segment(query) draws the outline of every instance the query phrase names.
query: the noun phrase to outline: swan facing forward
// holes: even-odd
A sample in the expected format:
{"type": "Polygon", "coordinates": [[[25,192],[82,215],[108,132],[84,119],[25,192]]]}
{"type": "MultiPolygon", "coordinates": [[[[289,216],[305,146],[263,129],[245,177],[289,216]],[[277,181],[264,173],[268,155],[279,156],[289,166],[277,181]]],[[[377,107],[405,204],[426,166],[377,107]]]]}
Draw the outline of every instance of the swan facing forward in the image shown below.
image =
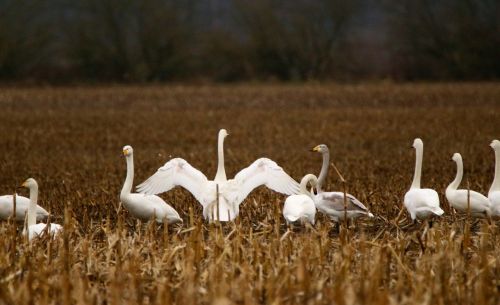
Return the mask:
{"type": "MultiPolygon", "coordinates": [[[[30,203],[30,199],[16,194],[16,209],[15,220],[19,222],[24,221],[30,203]]],[[[13,209],[13,195],[5,195],[0,197],[0,220],[6,220],[12,215],[13,209]]],[[[48,218],[49,214],[42,206],[37,205],[36,214],[36,221],[42,221],[48,218]]]]}
{"type": "Polygon", "coordinates": [[[495,154],[495,167],[494,178],[491,186],[488,193],[488,198],[491,204],[491,209],[492,215],[496,216],[500,216],[500,141],[494,139],[490,145],[493,149],[495,154]]]}
{"type": "Polygon", "coordinates": [[[452,160],[456,162],[457,168],[457,172],[455,178],[446,189],[446,197],[452,207],[461,212],[467,212],[469,203],[470,205],[470,212],[473,217],[480,217],[488,216],[491,214],[490,209],[491,205],[487,197],[475,191],[463,189],[457,189],[461,182],[463,175],[463,162],[460,153],[456,153],[452,156],[452,160]]]}
{"type": "Polygon", "coordinates": [[[317,177],[311,174],[308,174],[302,178],[300,185],[300,194],[292,195],[288,197],[285,201],[284,207],[282,212],[287,224],[294,223],[299,221],[303,223],[309,222],[310,224],[314,225],[315,221],[316,207],[313,198],[313,194],[307,190],[307,184],[311,181],[312,186],[316,188],[318,180],[317,177]]]}
{"type": "Polygon", "coordinates": [[[421,176],[423,152],[423,143],[421,139],[417,138],[414,141],[413,146],[416,152],[416,163],[413,181],[409,190],[404,197],[404,204],[412,220],[419,219],[426,219],[433,215],[441,216],[444,212],[440,207],[439,197],[437,192],[432,189],[421,189],[421,176]]]}
{"type": "Polygon", "coordinates": [[[273,190],[288,195],[299,193],[299,185],[279,166],[272,160],[265,158],[261,158],[255,161],[248,167],[242,170],[232,179],[227,180],[224,165],[223,142],[227,134],[226,130],[220,129],[218,137],[218,168],[214,180],[210,180],[200,171],[191,166],[188,162],[180,158],[171,159],[153,175],[137,187],[139,192],[147,194],[156,194],[168,191],[176,186],[181,186],[189,191],[203,207],[203,215],[207,220],[231,221],[236,218],[239,212],[239,206],[252,190],[259,186],[264,185],[273,190]]]}
{"type": "Polygon", "coordinates": [[[166,218],[167,224],[182,223],[182,220],[176,210],[169,205],[162,199],[155,195],[150,195],[131,193],[134,176],[134,172],[133,151],[132,147],[127,145],[128,146],[123,147],[123,153],[126,159],[127,167],[127,172],[126,179],[120,194],[120,199],[124,207],[128,210],[131,215],[144,221],[148,221],[154,217],[157,223],[163,223],[166,218]]]}
{"type": "Polygon", "coordinates": [[[30,192],[30,203],[27,210],[27,224],[23,231],[23,235],[28,234],[28,239],[31,240],[36,237],[43,236],[44,232],[48,232],[53,236],[62,230],[62,226],[58,224],[52,223],[36,223],[36,217],[38,193],[38,183],[32,178],[28,178],[22,185],[22,187],[28,188],[30,192]]]}
{"type": "Polygon", "coordinates": [[[329,151],[328,146],[324,144],[320,144],[312,149],[312,151],[321,153],[323,158],[322,166],[317,185],[317,194],[313,198],[317,209],[328,216],[334,221],[338,222],[346,217],[349,219],[354,219],[363,216],[373,217],[373,214],[369,212],[365,205],[352,195],[347,193],[346,207],[344,204],[344,192],[323,192],[322,187],[326,179],[329,165],[329,151]]]}

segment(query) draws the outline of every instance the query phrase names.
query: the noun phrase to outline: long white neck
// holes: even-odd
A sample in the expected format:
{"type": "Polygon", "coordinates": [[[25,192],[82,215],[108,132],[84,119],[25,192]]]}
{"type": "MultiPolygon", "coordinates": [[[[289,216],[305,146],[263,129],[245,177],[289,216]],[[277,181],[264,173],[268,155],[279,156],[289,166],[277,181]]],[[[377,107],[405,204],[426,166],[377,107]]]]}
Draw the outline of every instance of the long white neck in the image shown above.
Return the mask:
{"type": "Polygon", "coordinates": [[[224,152],[223,148],[224,136],[223,134],[219,133],[218,142],[218,166],[216,175],[214,179],[214,181],[219,182],[227,181],[224,163],[224,152]]]}
{"type": "Polygon", "coordinates": [[[490,193],[494,191],[500,191],[500,149],[496,149],[495,152],[495,167],[494,178],[491,186],[489,192],[490,193]]]}
{"type": "Polygon", "coordinates": [[[307,185],[310,181],[314,183],[312,184],[317,187],[318,181],[318,180],[315,175],[311,174],[306,174],[302,179],[300,185],[300,189],[301,193],[307,195],[312,198],[314,199],[314,194],[313,196],[312,192],[307,190],[307,185]]]}
{"type": "Polygon", "coordinates": [[[132,189],[133,182],[134,176],[134,166],[133,155],[128,155],[127,157],[126,155],[127,171],[126,178],[123,186],[121,191],[120,198],[122,198],[130,194],[132,189]]]}
{"type": "Polygon", "coordinates": [[[36,224],[36,217],[37,211],[36,213],[37,208],[38,190],[38,186],[34,185],[35,186],[30,187],[30,203],[27,212],[27,223],[28,227],[36,224]]]}
{"type": "Polygon", "coordinates": [[[421,187],[421,174],[422,168],[423,150],[423,146],[418,146],[415,148],[416,152],[416,159],[414,175],[412,184],[411,185],[410,189],[420,189],[421,187]]]}
{"type": "Polygon", "coordinates": [[[463,163],[461,159],[459,159],[456,161],[457,167],[457,171],[455,179],[450,183],[446,190],[457,190],[462,180],[463,176],[463,163]]]}
{"type": "Polygon", "coordinates": [[[322,191],[322,187],[324,184],[327,176],[329,164],[329,152],[327,149],[326,151],[322,153],[323,162],[322,163],[322,167],[318,178],[317,191],[320,192],[322,191]]]}

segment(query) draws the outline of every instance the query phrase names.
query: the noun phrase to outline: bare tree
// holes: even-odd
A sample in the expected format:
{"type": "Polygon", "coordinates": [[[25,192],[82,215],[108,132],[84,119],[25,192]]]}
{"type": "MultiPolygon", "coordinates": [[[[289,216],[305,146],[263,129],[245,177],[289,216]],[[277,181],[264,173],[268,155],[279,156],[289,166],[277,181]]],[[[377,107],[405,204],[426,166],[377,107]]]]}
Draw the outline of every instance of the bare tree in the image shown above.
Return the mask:
{"type": "Polygon", "coordinates": [[[254,59],[260,70],[267,74],[274,75],[282,79],[302,79],[328,77],[334,75],[336,66],[342,61],[340,51],[349,32],[350,22],[359,10],[359,1],[316,0],[310,1],[294,1],[264,0],[250,1],[240,0],[237,7],[240,15],[240,19],[248,39],[248,46],[253,52],[254,59]]]}
{"type": "Polygon", "coordinates": [[[0,0],[0,78],[12,80],[23,78],[30,78],[41,74],[42,69],[51,58],[51,41],[52,37],[51,24],[45,1],[37,0],[32,1],[26,0],[0,0]]]}
{"type": "Polygon", "coordinates": [[[402,0],[404,1],[386,1],[386,7],[393,32],[392,49],[397,59],[394,69],[396,74],[408,78],[452,78],[456,79],[475,78],[491,78],[500,76],[500,59],[498,52],[500,45],[500,2],[493,0],[442,0],[432,1],[428,0],[420,1],[402,0]]]}
{"type": "Polygon", "coordinates": [[[75,2],[69,1],[67,5],[69,9],[67,24],[68,53],[70,58],[87,77],[121,80],[160,80],[169,79],[181,75],[186,67],[186,59],[189,55],[190,23],[190,16],[194,10],[192,1],[179,2],[172,0],[82,0],[75,2]]]}

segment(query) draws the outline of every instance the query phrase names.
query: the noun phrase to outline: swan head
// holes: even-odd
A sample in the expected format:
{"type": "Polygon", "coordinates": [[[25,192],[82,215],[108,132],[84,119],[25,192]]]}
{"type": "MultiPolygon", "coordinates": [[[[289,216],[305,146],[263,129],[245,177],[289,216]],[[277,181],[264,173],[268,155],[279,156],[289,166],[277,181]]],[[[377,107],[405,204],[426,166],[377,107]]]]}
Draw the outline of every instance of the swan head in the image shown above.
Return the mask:
{"type": "Polygon", "coordinates": [[[29,178],[23,182],[21,186],[22,187],[30,189],[37,187],[38,187],[38,185],[35,179],[31,178],[29,178]]]}
{"type": "Polygon", "coordinates": [[[328,146],[325,144],[321,144],[311,149],[311,151],[316,152],[324,153],[329,152],[328,146]]]}
{"type": "Polygon", "coordinates": [[[133,148],[129,145],[127,145],[123,147],[123,155],[126,157],[131,156],[133,153],[133,148]]]}
{"type": "Polygon", "coordinates": [[[456,162],[460,162],[462,159],[462,155],[461,157],[460,153],[454,153],[452,157],[452,160],[456,162]]]}
{"type": "Polygon", "coordinates": [[[494,150],[499,150],[500,148],[500,141],[495,139],[495,140],[492,141],[490,145],[494,150]]]}
{"type": "Polygon", "coordinates": [[[219,138],[224,138],[229,135],[227,131],[225,130],[227,129],[220,129],[219,134],[219,138]]]}
{"type": "Polygon", "coordinates": [[[418,148],[423,147],[423,141],[419,138],[415,138],[412,146],[414,147],[412,148],[418,148]]]}

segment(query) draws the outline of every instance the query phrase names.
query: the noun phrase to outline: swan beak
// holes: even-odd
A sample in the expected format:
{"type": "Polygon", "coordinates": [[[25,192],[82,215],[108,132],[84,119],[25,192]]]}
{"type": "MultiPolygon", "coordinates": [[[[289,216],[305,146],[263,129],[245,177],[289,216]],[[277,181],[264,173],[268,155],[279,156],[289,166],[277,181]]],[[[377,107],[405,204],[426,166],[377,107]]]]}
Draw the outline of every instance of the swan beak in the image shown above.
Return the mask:
{"type": "Polygon", "coordinates": [[[126,150],[123,150],[123,154],[124,156],[128,156],[129,153],[128,150],[124,149],[126,150]]]}
{"type": "Polygon", "coordinates": [[[311,149],[312,152],[319,152],[320,148],[319,145],[311,149]]]}

